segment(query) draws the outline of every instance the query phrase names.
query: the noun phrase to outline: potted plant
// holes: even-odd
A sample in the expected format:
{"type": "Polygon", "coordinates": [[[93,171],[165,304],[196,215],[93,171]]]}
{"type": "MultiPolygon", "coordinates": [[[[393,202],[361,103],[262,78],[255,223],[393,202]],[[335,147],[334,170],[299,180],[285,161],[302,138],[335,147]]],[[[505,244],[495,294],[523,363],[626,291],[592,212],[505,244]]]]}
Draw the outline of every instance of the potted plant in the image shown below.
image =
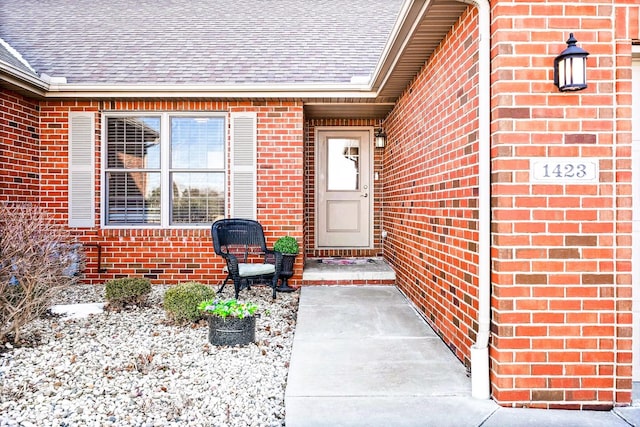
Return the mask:
{"type": "Polygon", "coordinates": [[[201,302],[198,307],[199,311],[207,318],[209,326],[209,342],[214,345],[225,346],[246,345],[255,341],[256,313],[258,309],[257,303],[247,302],[242,303],[234,299],[218,300],[220,299],[209,299],[201,302]]]}
{"type": "Polygon", "coordinates": [[[276,288],[277,291],[282,292],[291,292],[296,290],[296,289],[288,285],[288,280],[293,274],[293,269],[296,257],[299,252],[299,246],[297,241],[294,237],[288,236],[282,236],[274,243],[274,251],[280,252],[283,256],[282,265],[279,277],[281,280],[280,286],[276,288]]]}

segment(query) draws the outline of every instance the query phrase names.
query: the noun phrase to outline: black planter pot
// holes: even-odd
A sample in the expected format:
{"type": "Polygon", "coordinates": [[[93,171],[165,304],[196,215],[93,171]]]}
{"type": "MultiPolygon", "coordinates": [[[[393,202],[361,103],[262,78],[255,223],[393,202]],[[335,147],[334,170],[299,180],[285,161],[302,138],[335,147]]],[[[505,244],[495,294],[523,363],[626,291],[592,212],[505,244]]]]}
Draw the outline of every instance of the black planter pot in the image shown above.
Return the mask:
{"type": "Polygon", "coordinates": [[[256,315],[243,318],[229,317],[224,318],[216,316],[208,316],[209,332],[209,342],[214,345],[219,346],[241,346],[246,345],[255,341],[256,315]]]}
{"type": "Polygon", "coordinates": [[[276,289],[277,291],[282,292],[292,292],[296,290],[288,285],[288,279],[293,276],[293,270],[295,262],[296,255],[287,254],[283,254],[282,267],[279,276],[281,280],[281,284],[276,289]]]}

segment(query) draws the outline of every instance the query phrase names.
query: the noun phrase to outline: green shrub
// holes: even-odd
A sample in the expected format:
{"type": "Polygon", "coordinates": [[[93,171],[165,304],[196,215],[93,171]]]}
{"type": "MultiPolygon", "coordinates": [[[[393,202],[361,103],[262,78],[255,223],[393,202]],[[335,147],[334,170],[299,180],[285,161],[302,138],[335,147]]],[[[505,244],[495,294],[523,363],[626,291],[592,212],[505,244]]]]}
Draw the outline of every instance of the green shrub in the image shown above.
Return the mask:
{"type": "Polygon", "coordinates": [[[109,309],[120,309],[128,305],[145,305],[148,295],[151,291],[151,284],[149,279],[145,278],[140,278],[128,277],[110,280],[105,283],[105,297],[108,303],[109,309]]]}
{"type": "Polygon", "coordinates": [[[274,251],[280,252],[286,254],[297,255],[299,251],[299,246],[296,239],[290,236],[283,236],[276,241],[274,245],[274,251]]]}
{"type": "Polygon", "coordinates": [[[169,318],[178,323],[194,322],[202,318],[202,314],[197,308],[202,301],[214,298],[216,294],[215,290],[208,286],[197,282],[186,282],[167,289],[164,295],[163,305],[166,313],[169,318]]]}

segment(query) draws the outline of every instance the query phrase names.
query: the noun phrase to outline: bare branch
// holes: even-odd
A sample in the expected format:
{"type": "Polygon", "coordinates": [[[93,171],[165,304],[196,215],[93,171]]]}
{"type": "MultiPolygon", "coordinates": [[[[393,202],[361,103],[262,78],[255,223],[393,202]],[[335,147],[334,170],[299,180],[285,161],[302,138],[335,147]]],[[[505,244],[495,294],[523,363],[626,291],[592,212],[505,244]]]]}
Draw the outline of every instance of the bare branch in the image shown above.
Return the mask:
{"type": "Polygon", "coordinates": [[[77,282],[79,273],[84,269],[84,257],[80,245],[74,242],[68,230],[56,223],[39,207],[28,204],[0,204],[0,342],[6,341],[9,335],[13,335],[13,341],[17,343],[20,337],[20,329],[27,323],[45,313],[51,303],[52,298],[69,286],[77,282]]]}

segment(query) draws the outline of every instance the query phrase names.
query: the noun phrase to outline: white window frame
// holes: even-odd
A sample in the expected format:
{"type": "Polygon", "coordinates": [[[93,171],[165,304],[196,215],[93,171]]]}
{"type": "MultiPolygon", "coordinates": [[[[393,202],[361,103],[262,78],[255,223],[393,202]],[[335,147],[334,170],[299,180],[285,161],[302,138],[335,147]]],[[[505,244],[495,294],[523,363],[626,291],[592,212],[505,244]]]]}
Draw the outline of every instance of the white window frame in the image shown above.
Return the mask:
{"type": "Polygon", "coordinates": [[[228,130],[229,120],[227,113],[218,111],[197,112],[149,111],[143,110],[139,111],[110,111],[102,113],[101,122],[101,168],[100,181],[101,203],[101,228],[110,229],[207,229],[212,225],[198,224],[193,225],[185,224],[170,224],[170,217],[170,136],[170,122],[172,117],[215,117],[224,119],[224,144],[223,153],[224,175],[223,185],[224,195],[224,215],[228,215],[228,195],[229,169],[228,164],[229,134],[228,130]],[[160,117],[160,147],[161,201],[160,205],[161,211],[161,219],[160,224],[106,224],[107,206],[107,154],[107,119],[120,117],[160,117]]]}

